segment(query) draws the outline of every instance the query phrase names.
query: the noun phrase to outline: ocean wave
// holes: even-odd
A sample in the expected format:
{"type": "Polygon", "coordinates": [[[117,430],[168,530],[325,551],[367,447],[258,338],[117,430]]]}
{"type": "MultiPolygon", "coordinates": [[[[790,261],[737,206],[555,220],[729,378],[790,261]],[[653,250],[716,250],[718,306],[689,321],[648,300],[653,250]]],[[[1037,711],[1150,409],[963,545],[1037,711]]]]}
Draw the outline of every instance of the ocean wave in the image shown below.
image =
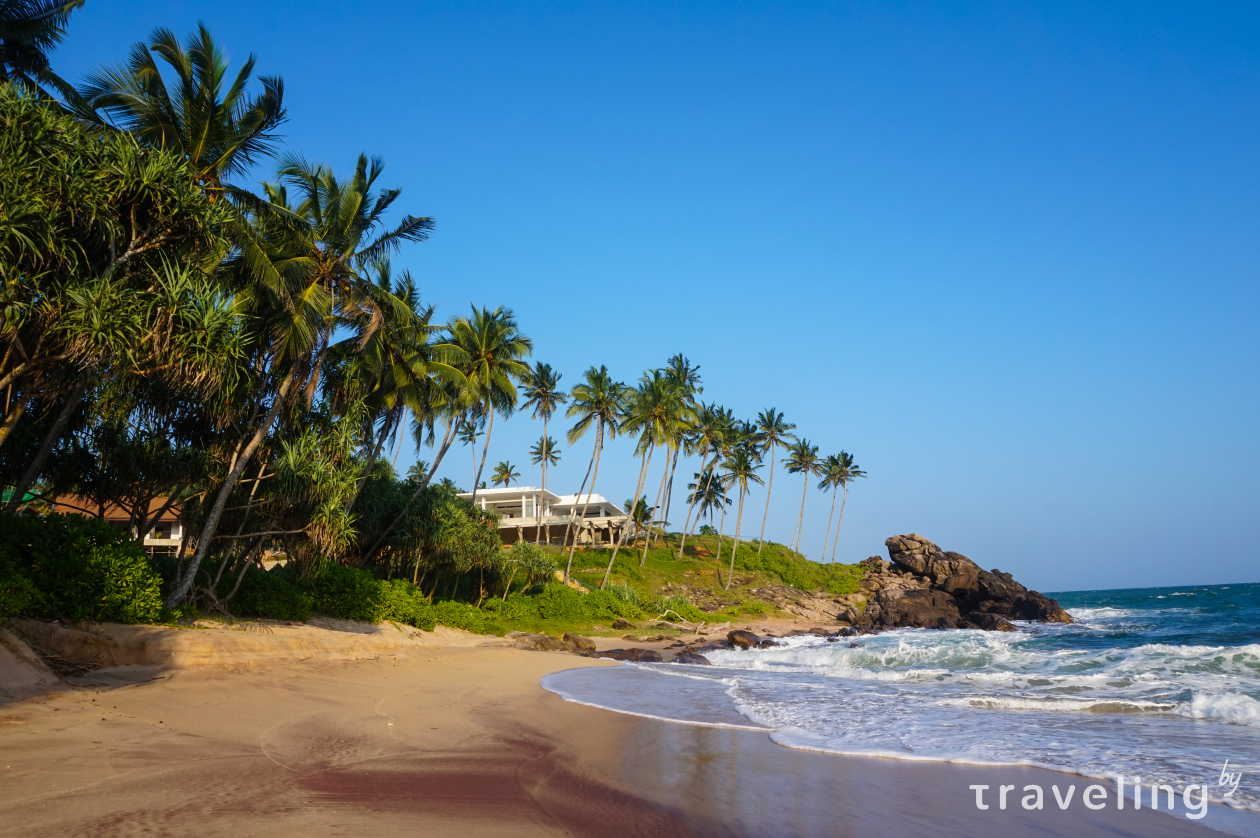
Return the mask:
{"type": "Polygon", "coordinates": [[[1079,699],[1064,697],[1020,697],[974,696],[965,698],[947,700],[941,703],[948,705],[995,710],[1033,710],[1040,711],[1114,713],[1168,712],[1178,709],[1179,705],[1175,702],[1163,702],[1115,699],[1079,699]]]}
{"type": "Polygon", "coordinates": [[[1260,700],[1244,694],[1228,692],[1214,695],[1195,695],[1190,702],[1178,708],[1178,714],[1191,718],[1222,722],[1253,727],[1260,727],[1260,700]]]}

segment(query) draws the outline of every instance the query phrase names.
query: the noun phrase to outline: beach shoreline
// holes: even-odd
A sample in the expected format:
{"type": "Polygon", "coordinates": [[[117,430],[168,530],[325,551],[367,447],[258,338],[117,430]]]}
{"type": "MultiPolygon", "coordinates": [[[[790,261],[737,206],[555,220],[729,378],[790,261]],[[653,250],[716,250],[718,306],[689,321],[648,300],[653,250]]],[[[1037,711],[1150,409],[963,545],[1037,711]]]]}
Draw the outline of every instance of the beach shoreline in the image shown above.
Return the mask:
{"type": "Polygon", "coordinates": [[[1164,814],[1123,812],[976,810],[969,784],[1062,782],[1082,779],[1042,769],[968,766],[832,755],[782,748],[762,732],[655,721],[566,701],[539,686],[543,676],[568,669],[616,664],[564,654],[479,646],[496,640],[451,632],[412,648],[355,660],[271,660],[187,667],[126,665],[85,673],[58,686],[0,704],[1,835],[278,834],[661,835],[1169,835],[1214,835],[1205,826],[1164,814]]]}

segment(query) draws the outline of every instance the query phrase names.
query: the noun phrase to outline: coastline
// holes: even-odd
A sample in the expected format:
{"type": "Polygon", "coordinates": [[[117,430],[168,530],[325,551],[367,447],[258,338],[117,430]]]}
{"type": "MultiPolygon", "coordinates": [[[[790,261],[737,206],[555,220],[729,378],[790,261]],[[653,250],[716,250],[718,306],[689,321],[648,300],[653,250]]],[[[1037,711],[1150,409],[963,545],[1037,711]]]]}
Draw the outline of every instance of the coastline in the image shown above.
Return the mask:
{"type": "Polygon", "coordinates": [[[1218,835],[1200,824],[1154,812],[976,810],[968,786],[975,783],[1054,783],[1082,779],[1037,768],[996,768],[843,756],[790,749],[774,744],[764,732],[657,721],[573,703],[542,689],[540,678],[563,670],[617,664],[562,654],[476,646],[495,639],[453,635],[444,641],[363,660],[249,662],[196,667],[127,665],[90,672],[60,687],[0,704],[1,835],[297,834],[633,835],[1072,835],[1218,835]]]}

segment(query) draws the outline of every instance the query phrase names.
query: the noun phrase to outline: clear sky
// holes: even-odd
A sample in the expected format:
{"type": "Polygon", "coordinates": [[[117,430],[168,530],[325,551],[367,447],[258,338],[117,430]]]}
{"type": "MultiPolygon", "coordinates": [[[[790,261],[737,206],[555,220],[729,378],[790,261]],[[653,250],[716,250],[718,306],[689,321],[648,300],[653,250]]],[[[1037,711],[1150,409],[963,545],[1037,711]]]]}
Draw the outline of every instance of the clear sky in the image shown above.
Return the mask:
{"type": "MultiPolygon", "coordinates": [[[[774,405],[826,454],[845,448],[870,475],[851,489],[837,558],[850,562],[881,553],[886,536],[913,531],[1045,590],[1260,581],[1257,520],[1260,203],[1260,10],[1256,4],[605,3],[585,4],[87,1],[53,64],[67,79],[122,56],[157,24],[185,33],[204,20],[237,62],[256,52],[259,72],[285,77],[289,145],[346,172],[360,150],[382,155],[404,211],[436,217],[436,234],[400,256],[444,319],[475,304],[513,308],[541,359],[560,369],[571,386],[587,366],[605,364],[627,383],[679,351],[701,365],[705,396],[748,418],[774,405]]],[[[541,426],[521,415],[495,427],[487,469],[506,458],[536,485],[526,450],[541,426]]],[[[777,467],[767,537],[786,542],[795,526],[802,482],[777,467]]],[[[605,455],[596,490],[620,503],[631,495],[638,468],[620,440],[605,455]]],[[[803,548],[816,559],[822,551],[830,499],[810,486],[803,548]]],[[[580,441],[551,473],[551,488],[575,492],[590,458],[590,440],[580,441]]],[[[471,486],[469,449],[455,448],[441,472],[471,486]]],[[[748,500],[743,532],[757,535],[765,493],[748,500]]]]}

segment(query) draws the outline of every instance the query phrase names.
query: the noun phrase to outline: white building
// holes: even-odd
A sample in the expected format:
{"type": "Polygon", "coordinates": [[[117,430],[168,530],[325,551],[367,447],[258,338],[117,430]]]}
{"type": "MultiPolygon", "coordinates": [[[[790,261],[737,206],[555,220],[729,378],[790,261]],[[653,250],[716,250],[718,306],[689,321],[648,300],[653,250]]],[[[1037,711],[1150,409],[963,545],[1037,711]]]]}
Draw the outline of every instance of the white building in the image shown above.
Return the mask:
{"type": "MultiPolygon", "coordinates": [[[[558,495],[548,490],[527,486],[481,489],[476,494],[475,505],[500,515],[499,531],[503,543],[513,543],[518,540],[537,541],[559,545],[565,544],[566,531],[571,532],[570,539],[576,537],[578,545],[593,545],[610,544],[619,537],[621,528],[628,517],[623,511],[600,495],[582,493],[578,495],[558,495]],[[586,506],[585,517],[579,517],[586,506]]],[[[473,493],[463,493],[457,497],[473,500],[473,493]]]]}

